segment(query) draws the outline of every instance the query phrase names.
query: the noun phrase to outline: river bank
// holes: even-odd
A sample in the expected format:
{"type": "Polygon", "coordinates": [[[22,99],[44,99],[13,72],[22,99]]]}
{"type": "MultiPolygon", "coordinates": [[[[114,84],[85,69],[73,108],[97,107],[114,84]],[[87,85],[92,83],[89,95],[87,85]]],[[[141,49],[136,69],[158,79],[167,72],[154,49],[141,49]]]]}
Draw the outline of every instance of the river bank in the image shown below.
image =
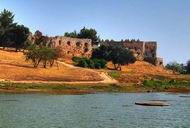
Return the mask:
{"type": "Polygon", "coordinates": [[[71,84],[43,83],[21,83],[1,82],[0,85],[0,93],[41,93],[60,94],[70,94],[74,95],[89,94],[106,92],[129,93],[143,93],[160,92],[164,92],[183,93],[190,93],[190,83],[188,82],[178,82],[178,85],[175,84],[177,83],[173,83],[173,85],[164,83],[160,83],[155,81],[145,81],[142,85],[128,84],[121,83],[115,84],[106,84],[102,83],[96,84],[71,84]],[[159,83],[160,85],[157,84],[159,83]]]}

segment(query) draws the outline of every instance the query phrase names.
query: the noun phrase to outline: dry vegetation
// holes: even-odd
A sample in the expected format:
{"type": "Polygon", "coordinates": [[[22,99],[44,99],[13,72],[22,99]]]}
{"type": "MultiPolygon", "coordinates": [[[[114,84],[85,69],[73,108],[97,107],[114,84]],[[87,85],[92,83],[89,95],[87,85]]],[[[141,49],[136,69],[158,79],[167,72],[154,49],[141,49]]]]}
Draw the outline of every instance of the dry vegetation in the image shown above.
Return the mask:
{"type": "Polygon", "coordinates": [[[40,67],[36,69],[32,67],[32,66],[29,62],[25,62],[25,58],[22,52],[16,52],[4,51],[0,50],[0,79],[8,80],[23,81],[29,81],[33,80],[40,81],[98,81],[103,79],[95,72],[87,70],[81,69],[75,69],[63,66],[64,65],[59,64],[59,69],[55,66],[52,68],[47,69],[41,68],[40,67]]]}
{"type": "MultiPolygon", "coordinates": [[[[116,78],[119,82],[124,83],[142,83],[144,80],[149,79],[158,79],[162,80],[166,79],[171,80],[181,80],[190,81],[190,76],[188,75],[181,75],[173,74],[173,72],[165,69],[164,67],[158,67],[146,62],[142,61],[136,61],[135,64],[130,64],[127,66],[122,66],[122,72],[118,72],[112,71],[110,73],[111,75],[116,76],[116,78]]],[[[114,68],[112,64],[110,63],[108,63],[108,67],[111,69],[113,69],[114,68]]]]}
{"type": "MultiPolygon", "coordinates": [[[[59,69],[55,66],[52,68],[45,69],[41,67],[37,68],[38,69],[33,68],[30,62],[26,62],[24,56],[22,52],[13,52],[0,50],[0,79],[6,80],[23,81],[63,81],[67,82],[72,81],[100,81],[104,79],[95,71],[78,68],[73,68],[59,64],[59,69]]],[[[102,70],[100,71],[108,72],[108,74],[119,81],[121,83],[141,83],[146,79],[166,79],[183,80],[190,81],[190,76],[188,75],[175,75],[170,71],[166,70],[162,67],[157,67],[153,65],[146,62],[138,61],[134,64],[131,64],[127,66],[123,66],[121,73],[120,71],[108,70],[102,70]]],[[[108,67],[109,69],[113,69],[113,65],[110,63],[108,63],[108,67]]],[[[71,63],[71,60],[67,62],[71,63]]]]}

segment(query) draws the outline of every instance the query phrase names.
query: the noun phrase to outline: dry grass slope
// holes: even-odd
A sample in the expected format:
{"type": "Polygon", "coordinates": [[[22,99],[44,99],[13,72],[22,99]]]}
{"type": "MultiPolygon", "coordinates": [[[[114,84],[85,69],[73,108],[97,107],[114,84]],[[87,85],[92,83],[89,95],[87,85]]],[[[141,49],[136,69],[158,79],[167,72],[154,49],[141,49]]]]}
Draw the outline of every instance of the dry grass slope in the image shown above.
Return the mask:
{"type": "Polygon", "coordinates": [[[34,69],[31,64],[31,63],[25,61],[25,58],[22,52],[16,52],[4,51],[0,50],[0,79],[8,80],[23,81],[32,81],[30,80],[37,81],[98,81],[102,80],[102,77],[96,72],[91,71],[82,69],[75,69],[67,67],[63,65],[59,65],[59,69],[56,67],[51,68],[47,69],[41,68],[34,69]]]}

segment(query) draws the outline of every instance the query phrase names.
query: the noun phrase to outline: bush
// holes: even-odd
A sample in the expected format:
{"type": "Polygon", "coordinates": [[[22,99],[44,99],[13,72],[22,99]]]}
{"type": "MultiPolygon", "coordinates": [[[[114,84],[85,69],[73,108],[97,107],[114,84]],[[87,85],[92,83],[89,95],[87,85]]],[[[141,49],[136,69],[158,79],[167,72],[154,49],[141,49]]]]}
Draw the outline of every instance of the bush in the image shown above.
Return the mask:
{"type": "Polygon", "coordinates": [[[72,60],[74,63],[74,65],[77,65],[82,58],[78,57],[73,57],[72,60]]]}
{"type": "Polygon", "coordinates": [[[165,67],[166,69],[173,70],[173,72],[184,73],[186,72],[186,69],[184,65],[182,64],[180,64],[174,61],[175,62],[172,62],[168,63],[165,67]]]}
{"type": "Polygon", "coordinates": [[[103,59],[93,59],[94,64],[96,69],[106,68],[106,66],[107,62],[103,59]]]}
{"type": "Polygon", "coordinates": [[[107,61],[106,61],[103,59],[90,59],[77,57],[73,57],[72,59],[74,63],[74,65],[81,67],[88,68],[97,69],[101,69],[106,67],[107,61]]]}
{"type": "Polygon", "coordinates": [[[77,66],[86,68],[89,67],[89,66],[85,59],[82,59],[78,62],[77,66]]]}

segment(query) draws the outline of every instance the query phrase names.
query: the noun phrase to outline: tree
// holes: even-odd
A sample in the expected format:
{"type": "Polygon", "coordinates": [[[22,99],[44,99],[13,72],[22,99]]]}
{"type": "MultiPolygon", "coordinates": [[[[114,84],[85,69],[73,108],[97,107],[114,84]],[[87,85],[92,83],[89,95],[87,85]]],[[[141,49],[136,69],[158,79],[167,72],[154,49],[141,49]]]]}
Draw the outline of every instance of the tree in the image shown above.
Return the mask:
{"type": "Polygon", "coordinates": [[[5,47],[10,44],[7,44],[10,42],[8,36],[7,37],[8,32],[12,27],[16,25],[16,23],[13,23],[14,19],[14,17],[13,13],[5,9],[0,13],[0,45],[4,47],[5,47]]]}
{"type": "Polygon", "coordinates": [[[103,59],[107,61],[111,61],[111,48],[109,46],[101,45],[101,46],[93,50],[92,54],[92,58],[103,59]]]}
{"type": "Polygon", "coordinates": [[[57,49],[46,47],[40,47],[35,44],[33,44],[29,46],[27,50],[28,51],[24,53],[26,58],[26,61],[30,61],[31,60],[34,67],[37,68],[40,63],[42,62],[44,68],[47,68],[47,64],[49,63],[49,66],[52,67],[54,63],[54,61],[58,59],[61,55],[61,51],[62,52],[60,49],[56,48],[57,49]]]}
{"type": "Polygon", "coordinates": [[[189,72],[190,74],[190,59],[187,63],[186,69],[188,74],[189,72]]]}
{"type": "Polygon", "coordinates": [[[105,46],[103,45],[93,51],[92,56],[92,58],[105,59],[107,61],[112,61],[112,63],[113,63],[116,70],[121,70],[121,66],[126,64],[133,63],[137,60],[136,59],[131,51],[126,49],[122,47],[116,46],[105,46]]]}
{"type": "Polygon", "coordinates": [[[85,28],[81,29],[79,34],[78,35],[79,38],[86,38],[91,39],[94,44],[96,42],[100,39],[97,35],[97,31],[96,30],[91,28],[89,29],[88,29],[84,27],[85,28]]]}
{"type": "Polygon", "coordinates": [[[185,72],[184,69],[185,69],[183,64],[180,64],[175,61],[173,62],[168,63],[165,67],[167,67],[165,68],[171,70],[175,73],[176,72],[180,73],[184,73],[185,72]]]}
{"type": "Polygon", "coordinates": [[[12,27],[13,28],[9,30],[7,35],[9,38],[12,43],[13,41],[12,48],[13,46],[16,50],[17,51],[19,50],[17,49],[23,48],[25,47],[27,38],[28,38],[29,34],[29,29],[23,25],[14,25],[16,26],[12,27]]]}
{"type": "Polygon", "coordinates": [[[75,30],[74,32],[69,32],[71,33],[67,32],[63,35],[67,37],[78,38],[78,34],[75,30]]]}
{"type": "Polygon", "coordinates": [[[115,46],[111,48],[111,55],[110,53],[111,57],[111,60],[114,65],[115,69],[117,70],[119,70],[117,69],[122,70],[121,67],[123,65],[127,65],[131,63],[133,63],[137,60],[136,59],[131,51],[123,48],[121,47],[115,46]]]}
{"type": "Polygon", "coordinates": [[[101,39],[99,38],[101,37],[97,36],[97,31],[96,30],[91,28],[89,29],[88,29],[84,27],[85,28],[82,28],[78,34],[76,31],[72,32],[68,33],[70,32],[67,32],[63,35],[67,37],[78,38],[82,38],[91,39],[93,43],[95,43],[101,39]]]}

